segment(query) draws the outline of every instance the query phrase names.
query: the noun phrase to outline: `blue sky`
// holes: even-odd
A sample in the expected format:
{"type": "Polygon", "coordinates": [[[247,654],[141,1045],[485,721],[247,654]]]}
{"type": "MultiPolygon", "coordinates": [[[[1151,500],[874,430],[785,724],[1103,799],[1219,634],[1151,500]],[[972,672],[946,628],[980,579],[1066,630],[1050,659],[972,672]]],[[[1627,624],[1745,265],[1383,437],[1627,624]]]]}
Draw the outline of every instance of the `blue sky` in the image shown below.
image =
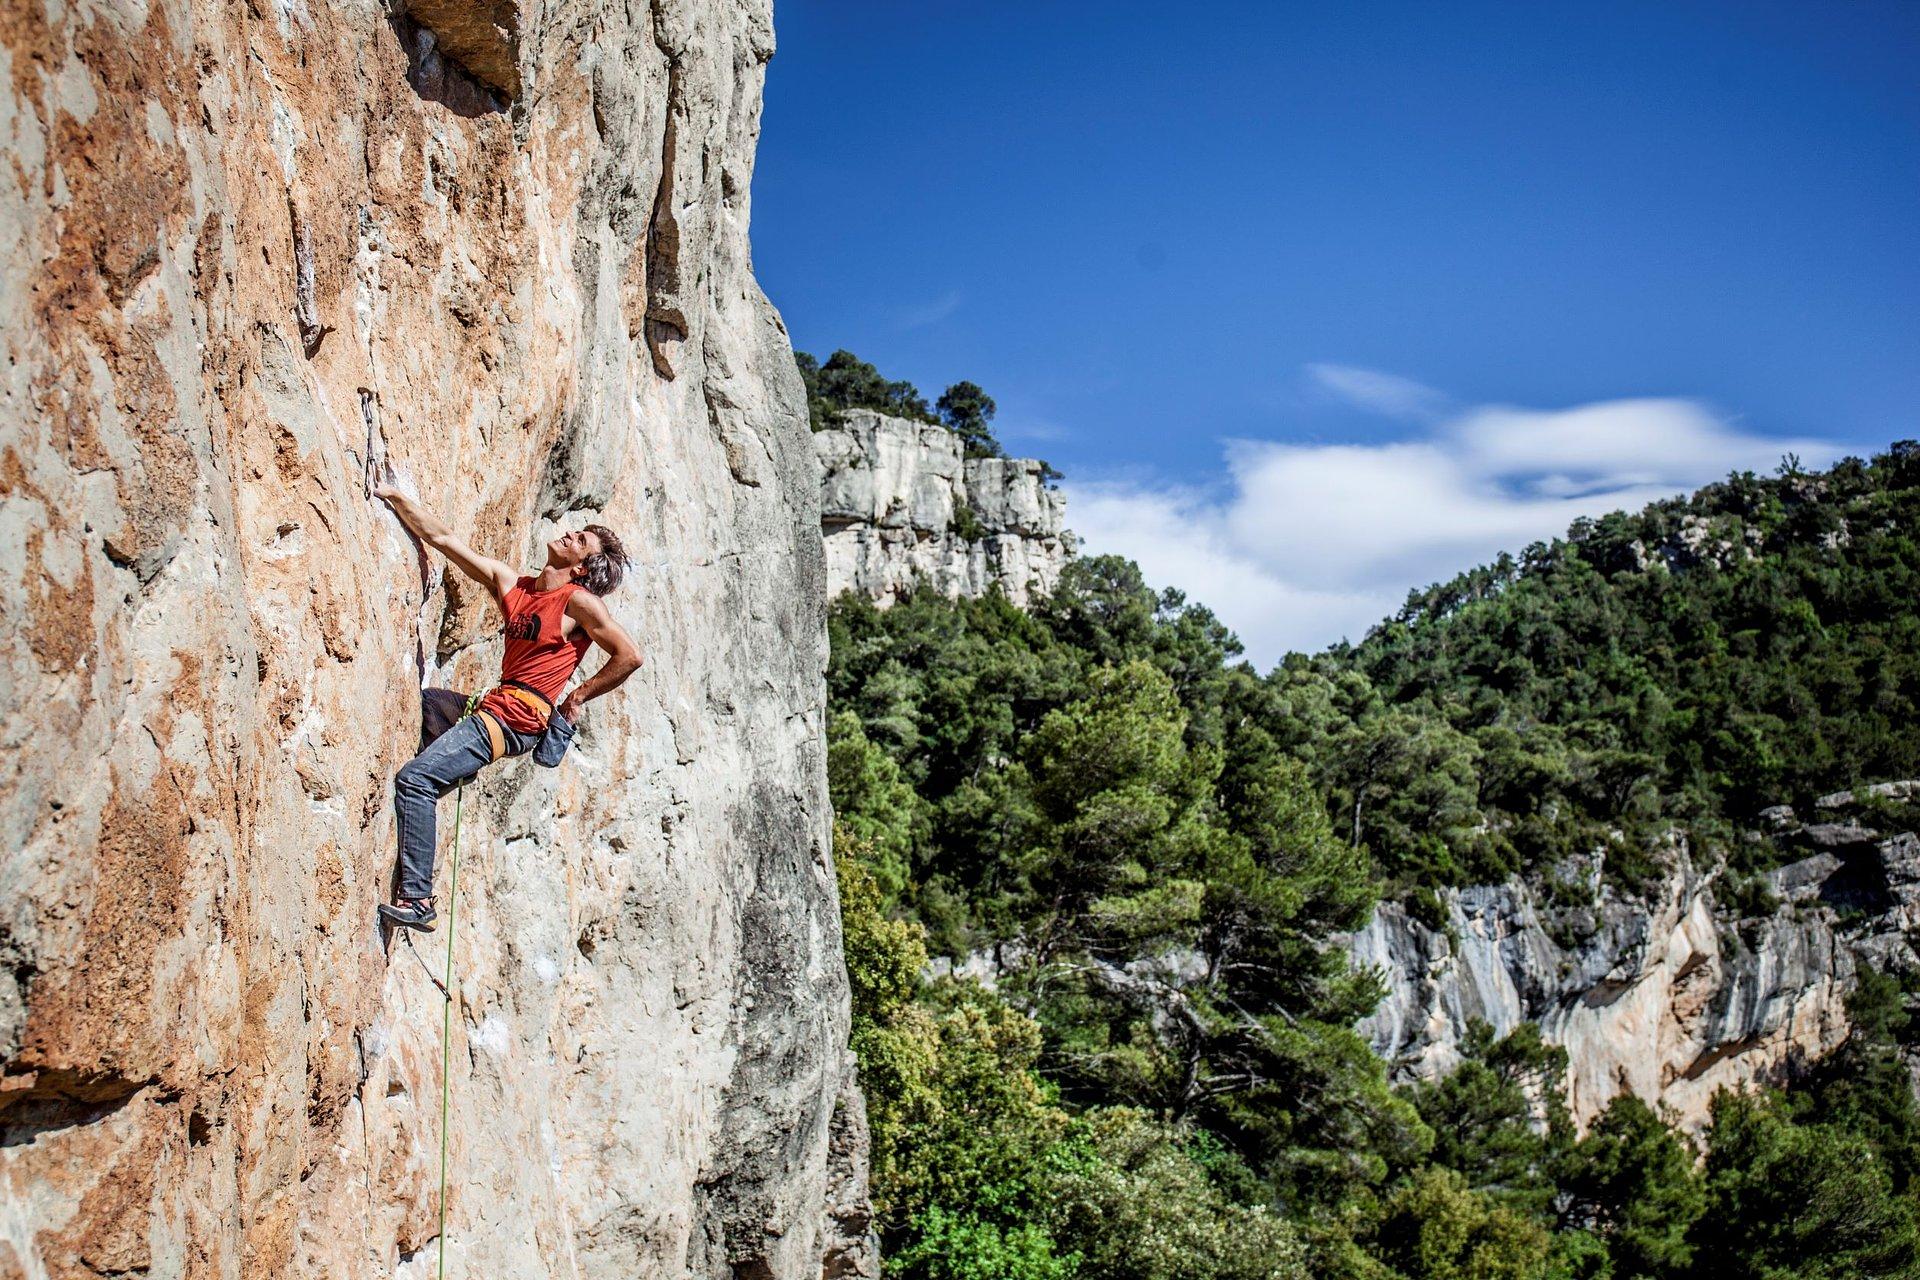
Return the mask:
{"type": "Polygon", "coordinates": [[[1920,4],[975,4],[776,0],[777,38],[753,197],[756,268],[802,349],[848,348],[928,392],[970,377],[998,399],[1002,439],[1067,471],[1071,522],[1094,550],[1119,550],[1221,612],[1260,662],[1361,632],[1414,586],[1564,526],[1568,517],[1691,487],[1735,466],[1769,467],[1789,447],[1811,463],[1920,432],[1920,4]]]}

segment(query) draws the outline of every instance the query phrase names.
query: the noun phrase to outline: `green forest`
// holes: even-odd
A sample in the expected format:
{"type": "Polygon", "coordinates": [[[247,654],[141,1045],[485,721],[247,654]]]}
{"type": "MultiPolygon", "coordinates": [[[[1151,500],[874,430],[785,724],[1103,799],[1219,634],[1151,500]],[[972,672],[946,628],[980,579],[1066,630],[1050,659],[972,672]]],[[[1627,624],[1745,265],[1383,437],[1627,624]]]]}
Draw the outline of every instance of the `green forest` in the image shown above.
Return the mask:
{"type": "Polygon", "coordinates": [[[976,458],[1004,456],[990,425],[998,409],[994,401],[977,385],[966,380],[950,385],[931,407],[912,382],[886,379],[875,366],[842,349],[834,351],[824,364],[806,352],[794,353],[806,390],[811,430],[821,431],[840,422],[848,409],[866,408],[897,417],[942,426],[959,436],[966,457],[976,458]]]}
{"type": "Polygon", "coordinates": [[[1576,524],[1563,536],[1417,592],[1361,641],[1255,671],[1214,613],[1113,557],[1076,560],[1053,595],[1024,612],[999,597],[953,601],[924,590],[885,610],[845,596],[831,610],[829,766],[858,1058],[873,1127],[873,1188],[890,1275],[938,1280],[1316,1277],[1429,1280],[1553,1277],[1920,1277],[1920,1121],[1902,1052],[1920,1039],[1907,1005],[1913,975],[1867,973],[1851,1002],[1852,1038],[1785,1091],[1719,1096],[1705,1132],[1692,1137],[1628,1094],[1578,1136],[1560,1097],[1565,1055],[1527,1026],[1502,1040],[1478,1028],[1463,1066],[1443,1080],[1399,1088],[1355,1028],[1381,995],[1377,974],[1348,968],[1334,936],[1360,926],[1383,896],[1420,908],[1438,887],[1523,876],[1572,908],[1593,888],[1566,866],[1600,852],[1608,882],[1627,891],[1656,875],[1671,835],[1725,865],[1727,893],[1743,910],[1771,910],[1756,874],[1795,855],[1765,834],[1760,811],[1855,784],[1920,776],[1919,447],[1910,442],[1815,473],[1788,459],[1774,476],[1739,474],[1688,497],[1576,524]],[[940,976],[968,957],[994,980],[940,976]]]}

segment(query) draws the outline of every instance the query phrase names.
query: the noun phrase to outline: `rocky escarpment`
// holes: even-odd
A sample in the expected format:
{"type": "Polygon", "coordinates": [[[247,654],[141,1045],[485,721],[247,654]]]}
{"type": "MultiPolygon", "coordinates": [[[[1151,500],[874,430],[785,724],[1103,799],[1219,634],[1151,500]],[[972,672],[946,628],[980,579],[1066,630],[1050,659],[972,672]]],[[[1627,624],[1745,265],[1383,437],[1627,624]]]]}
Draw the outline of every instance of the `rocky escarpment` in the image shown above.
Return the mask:
{"type": "Polygon", "coordinates": [[[416,952],[374,928],[393,858],[390,777],[416,746],[420,685],[483,686],[500,649],[487,602],[420,553],[368,491],[391,477],[493,554],[532,564],[552,531],[597,519],[620,530],[636,556],[635,580],[609,602],[648,660],[626,687],[588,710],[575,752],[557,772],[504,762],[464,793],[451,1073],[449,1273],[461,1276],[812,1276],[848,1242],[822,1240],[830,1181],[834,1222],[861,1229],[857,1170],[829,1168],[848,1026],[822,753],[824,575],[804,395],[784,332],[748,268],[747,197],[771,27],[765,0],[425,4],[398,14],[370,0],[17,2],[0,19],[9,72],[0,124],[13,169],[0,187],[0,531],[5,745],[0,765],[0,1276],[422,1277],[434,1267],[442,999],[425,969],[440,965],[445,926],[416,952]]]}
{"type": "Polygon", "coordinates": [[[1033,459],[965,458],[960,437],[937,426],[855,409],[846,411],[840,424],[814,434],[814,446],[822,469],[821,516],[830,594],[851,590],[888,605],[921,580],[950,596],[982,596],[996,586],[1017,605],[1051,592],[1074,549],[1073,536],[1064,529],[1065,497],[1049,486],[1046,465],[1033,459]]]}
{"type": "Polygon", "coordinates": [[[1845,1003],[1861,961],[1883,970],[1910,970],[1920,963],[1911,941],[1920,925],[1920,839],[1910,832],[1883,833],[1846,814],[1852,795],[1824,797],[1822,821],[1800,825],[1786,809],[1771,812],[1779,836],[1812,852],[1764,877],[1772,910],[1744,916],[1719,905],[1720,872],[1699,867],[1678,843],[1665,852],[1663,876],[1638,893],[1602,883],[1598,862],[1586,868],[1595,906],[1571,910],[1551,904],[1523,881],[1442,891],[1438,918],[1416,919],[1403,903],[1384,903],[1350,945],[1356,963],[1377,966],[1387,981],[1387,995],[1361,1029],[1404,1078],[1428,1078],[1454,1066],[1469,1022],[1482,1019],[1502,1035],[1528,1020],[1569,1051],[1568,1092],[1576,1122],[1586,1124],[1621,1091],[1666,1104],[1688,1125],[1704,1124],[1712,1095],[1718,1088],[1781,1082],[1838,1046],[1849,1032],[1845,1003]]]}

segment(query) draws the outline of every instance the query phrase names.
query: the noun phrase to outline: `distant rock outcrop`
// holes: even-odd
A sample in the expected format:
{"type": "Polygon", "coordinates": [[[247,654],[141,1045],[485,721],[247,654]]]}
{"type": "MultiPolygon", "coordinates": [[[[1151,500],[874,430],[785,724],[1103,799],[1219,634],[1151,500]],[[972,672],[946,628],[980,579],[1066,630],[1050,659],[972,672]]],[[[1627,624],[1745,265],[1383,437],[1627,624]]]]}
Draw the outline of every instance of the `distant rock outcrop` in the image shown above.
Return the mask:
{"type": "Polygon", "coordinates": [[[1074,540],[1064,527],[1065,497],[1049,485],[1045,464],[1033,459],[965,458],[960,437],[941,427],[858,409],[845,411],[840,423],[813,436],[822,472],[821,517],[830,596],[851,589],[885,606],[922,580],[949,596],[980,597],[996,586],[1018,606],[1052,591],[1074,551],[1074,540]]]}
{"type": "MultiPolygon", "coordinates": [[[[1598,905],[1570,911],[1550,904],[1523,881],[1440,891],[1440,919],[1424,924],[1403,903],[1384,903],[1350,945],[1355,964],[1378,966],[1389,985],[1386,997],[1360,1028],[1403,1079],[1442,1075],[1456,1063],[1469,1021],[1482,1019],[1502,1035],[1529,1020],[1569,1052],[1569,1103],[1583,1126],[1622,1091],[1668,1105],[1689,1127],[1704,1125],[1711,1096],[1719,1087],[1781,1082],[1840,1045],[1850,1029],[1845,1004],[1862,960],[1881,969],[1910,969],[1920,962],[1910,940],[1920,923],[1920,839],[1910,832],[1884,834],[1852,820],[1799,825],[1785,808],[1768,812],[1780,838],[1799,841],[1812,855],[1768,873],[1765,884],[1778,907],[1766,914],[1741,917],[1720,907],[1714,893],[1720,876],[1697,869],[1682,845],[1663,851],[1666,871],[1652,886],[1631,894],[1597,882],[1599,867],[1589,867],[1598,905]]],[[[1907,795],[1912,783],[1874,789],[1881,798],[1907,795]]],[[[1850,793],[1820,801],[1836,811],[1853,804],[1850,793]]]]}

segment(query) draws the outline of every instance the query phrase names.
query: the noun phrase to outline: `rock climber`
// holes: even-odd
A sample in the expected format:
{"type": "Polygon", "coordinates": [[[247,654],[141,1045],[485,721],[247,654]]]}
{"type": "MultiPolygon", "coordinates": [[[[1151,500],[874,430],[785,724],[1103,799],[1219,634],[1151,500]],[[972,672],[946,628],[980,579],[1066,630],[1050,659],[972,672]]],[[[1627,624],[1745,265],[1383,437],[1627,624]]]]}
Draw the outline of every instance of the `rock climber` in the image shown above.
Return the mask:
{"type": "Polygon", "coordinates": [[[639,650],[602,601],[622,580],[630,561],[615,532],[599,524],[564,534],[546,544],[546,565],[535,575],[517,575],[509,565],[478,553],[433,514],[389,485],[374,488],[412,533],[472,579],[486,586],[503,615],[505,644],[500,682],[475,702],[450,689],[422,690],[422,740],[420,752],[398,772],[394,785],[398,832],[398,871],[393,902],[378,905],[379,917],[396,926],[430,931],[437,917],[432,898],[438,800],[489,762],[534,750],[540,763],[556,764],[585,703],[618,687],[642,664],[639,650]],[[609,655],[601,668],[556,704],[591,642],[609,655]]]}

